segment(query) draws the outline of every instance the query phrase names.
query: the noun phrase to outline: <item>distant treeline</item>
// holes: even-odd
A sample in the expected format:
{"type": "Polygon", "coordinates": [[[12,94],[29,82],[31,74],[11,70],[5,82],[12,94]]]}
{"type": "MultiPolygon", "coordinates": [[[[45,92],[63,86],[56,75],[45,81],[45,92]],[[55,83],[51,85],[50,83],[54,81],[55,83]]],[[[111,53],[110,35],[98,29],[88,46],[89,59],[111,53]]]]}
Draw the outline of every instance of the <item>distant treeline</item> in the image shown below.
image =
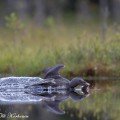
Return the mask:
{"type": "Polygon", "coordinates": [[[0,23],[3,24],[4,22],[4,17],[8,15],[13,12],[16,13],[20,20],[31,20],[40,25],[44,24],[45,20],[50,17],[52,17],[55,21],[59,22],[63,21],[63,18],[67,18],[71,19],[71,17],[78,19],[78,20],[82,18],[83,20],[83,18],[87,20],[91,19],[98,18],[102,17],[106,19],[107,18],[111,18],[112,21],[119,22],[120,20],[120,12],[119,14],[120,8],[120,1],[118,0],[4,0],[0,1],[0,23]]]}

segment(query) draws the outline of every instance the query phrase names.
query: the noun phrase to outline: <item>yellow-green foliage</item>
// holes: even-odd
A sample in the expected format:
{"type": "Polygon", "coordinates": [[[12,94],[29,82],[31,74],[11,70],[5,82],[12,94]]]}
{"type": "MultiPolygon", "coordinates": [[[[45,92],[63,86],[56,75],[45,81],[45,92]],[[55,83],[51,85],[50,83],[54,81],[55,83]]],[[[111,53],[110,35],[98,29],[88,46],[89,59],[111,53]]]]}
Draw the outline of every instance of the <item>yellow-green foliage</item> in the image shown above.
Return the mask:
{"type": "Polygon", "coordinates": [[[95,26],[87,27],[83,25],[68,26],[62,25],[47,27],[40,28],[36,26],[31,25],[23,25],[23,27],[19,27],[19,23],[15,23],[16,27],[13,28],[9,27],[10,25],[5,28],[1,28],[0,31],[0,73],[6,75],[4,74],[25,75],[40,75],[42,70],[43,69],[56,64],[58,63],[62,63],[66,65],[66,66],[63,72],[66,76],[68,74],[67,73],[71,71],[75,74],[80,74],[80,70],[81,71],[87,67],[92,66],[92,69],[94,69],[96,73],[101,71],[102,67],[100,66],[104,66],[106,75],[119,75],[120,71],[120,35],[119,33],[114,31],[112,28],[108,28],[108,29],[105,34],[105,38],[103,41],[101,30],[95,26]]]}

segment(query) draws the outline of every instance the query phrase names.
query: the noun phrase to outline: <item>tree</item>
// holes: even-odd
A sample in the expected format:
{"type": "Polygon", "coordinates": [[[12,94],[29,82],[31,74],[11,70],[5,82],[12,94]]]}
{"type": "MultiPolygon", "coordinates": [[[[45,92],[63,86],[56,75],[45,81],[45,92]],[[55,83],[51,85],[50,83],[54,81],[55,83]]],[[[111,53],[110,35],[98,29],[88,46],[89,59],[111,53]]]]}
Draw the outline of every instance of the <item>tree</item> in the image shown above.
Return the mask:
{"type": "Polygon", "coordinates": [[[33,1],[35,2],[35,23],[36,21],[37,25],[41,25],[40,26],[44,24],[45,18],[46,17],[45,10],[45,0],[37,0],[33,1]]]}
{"type": "Polygon", "coordinates": [[[47,0],[46,4],[47,4],[48,11],[48,15],[51,16],[53,16],[56,21],[58,22],[62,21],[62,17],[63,9],[64,0],[47,0]]]}
{"type": "Polygon", "coordinates": [[[106,34],[106,32],[108,24],[106,23],[108,23],[109,9],[108,4],[108,0],[100,0],[100,15],[102,27],[102,40],[103,40],[107,39],[105,38],[106,34]]]}
{"type": "Polygon", "coordinates": [[[12,3],[14,8],[17,13],[19,18],[22,20],[24,20],[28,18],[28,11],[29,1],[27,0],[13,0],[15,1],[11,0],[11,4],[12,3]]]}
{"type": "Polygon", "coordinates": [[[87,19],[89,19],[91,16],[90,9],[89,0],[78,0],[78,4],[77,7],[78,13],[77,11],[78,15],[79,19],[81,17],[87,19]]]}
{"type": "Polygon", "coordinates": [[[112,9],[113,17],[115,22],[120,23],[120,0],[112,0],[112,9]]]}

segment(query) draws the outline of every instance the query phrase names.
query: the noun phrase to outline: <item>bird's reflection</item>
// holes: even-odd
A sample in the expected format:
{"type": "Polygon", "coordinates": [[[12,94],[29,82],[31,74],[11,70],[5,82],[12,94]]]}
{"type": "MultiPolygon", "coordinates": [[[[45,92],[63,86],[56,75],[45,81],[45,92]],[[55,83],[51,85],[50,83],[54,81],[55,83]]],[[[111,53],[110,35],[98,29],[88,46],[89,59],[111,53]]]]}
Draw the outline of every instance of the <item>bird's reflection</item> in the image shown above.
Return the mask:
{"type": "Polygon", "coordinates": [[[31,93],[32,95],[42,97],[46,97],[46,99],[42,100],[42,102],[46,107],[47,108],[52,112],[58,114],[64,114],[65,112],[59,108],[60,103],[61,103],[66,100],[70,98],[71,98],[76,101],[80,101],[87,97],[88,95],[89,97],[89,90],[88,86],[82,86],[81,89],[77,90],[78,91],[74,90],[75,91],[60,90],[55,92],[55,91],[50,94],[51,93],[45,92],[41,94],[41,93],[39,94],[38,92],[37,94],[31,93]]]}
{"type": "Polygon", "coordinates": [[[24,91],[6,91],[8,92],[4,91],[1,91],[0,94],[0,104],[25,104],[40,103],[44,104],[48,110],[49,109],[52,112],[58,114],[64,114],[65,112],[59,108],[60,103],[61,103],[66,100],[70,98],[76,101],[80,101],[87,97],[88,96],[89,96],[88,86],[82,86],[81,89],[72,91],[64,90],[52,91],[54,92],[48,93],[48,91],[43,91],[45,92],[39,93],[40,92],[33,94],[35,93],[32,93],[24,91]]]}

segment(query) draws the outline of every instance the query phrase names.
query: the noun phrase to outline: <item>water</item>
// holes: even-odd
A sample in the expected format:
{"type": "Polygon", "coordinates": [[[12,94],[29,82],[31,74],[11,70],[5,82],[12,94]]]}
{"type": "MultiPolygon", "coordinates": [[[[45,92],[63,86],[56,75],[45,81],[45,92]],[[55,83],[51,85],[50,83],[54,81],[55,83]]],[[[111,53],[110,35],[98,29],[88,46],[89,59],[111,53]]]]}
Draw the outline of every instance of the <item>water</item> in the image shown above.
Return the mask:
{"type": "MultiPolygon", "coordinates": [[[[64,98],[64,100],[60,101],[60,110],[65,112],[66,113],[61,115],[56,113],[51,108],[44,103],[44,101],[28,103],[17,103],[1,104],[0,107],[0,119],[12,119],[17,120],[18,118],[20,119],[33,120],[46,120],[50,119],[55,120],[79,120],[79,119],[84,120],[119,120],[120,118],[120,89],[119,91],[120,81],[118,80],[96,80],[92,81],[93,80],[89,81],[91,84],[91,88],[88,94],[81,99],[77,100],[74,100],[69,97],[64,98]]],[[[51,100],[54,99],[54,96],[51,96],[51,100]]],[[[59,101],[54,104],[58,105],[59,101]]],[[[83,96],[83,94],[80,94],[80,96],[83,96]]],[[[61,95],[57,96],[61,98],[61,96],[61,95]]],[[[66,97],[64,96],[62,96],[62,97],[66,97]]]]}

